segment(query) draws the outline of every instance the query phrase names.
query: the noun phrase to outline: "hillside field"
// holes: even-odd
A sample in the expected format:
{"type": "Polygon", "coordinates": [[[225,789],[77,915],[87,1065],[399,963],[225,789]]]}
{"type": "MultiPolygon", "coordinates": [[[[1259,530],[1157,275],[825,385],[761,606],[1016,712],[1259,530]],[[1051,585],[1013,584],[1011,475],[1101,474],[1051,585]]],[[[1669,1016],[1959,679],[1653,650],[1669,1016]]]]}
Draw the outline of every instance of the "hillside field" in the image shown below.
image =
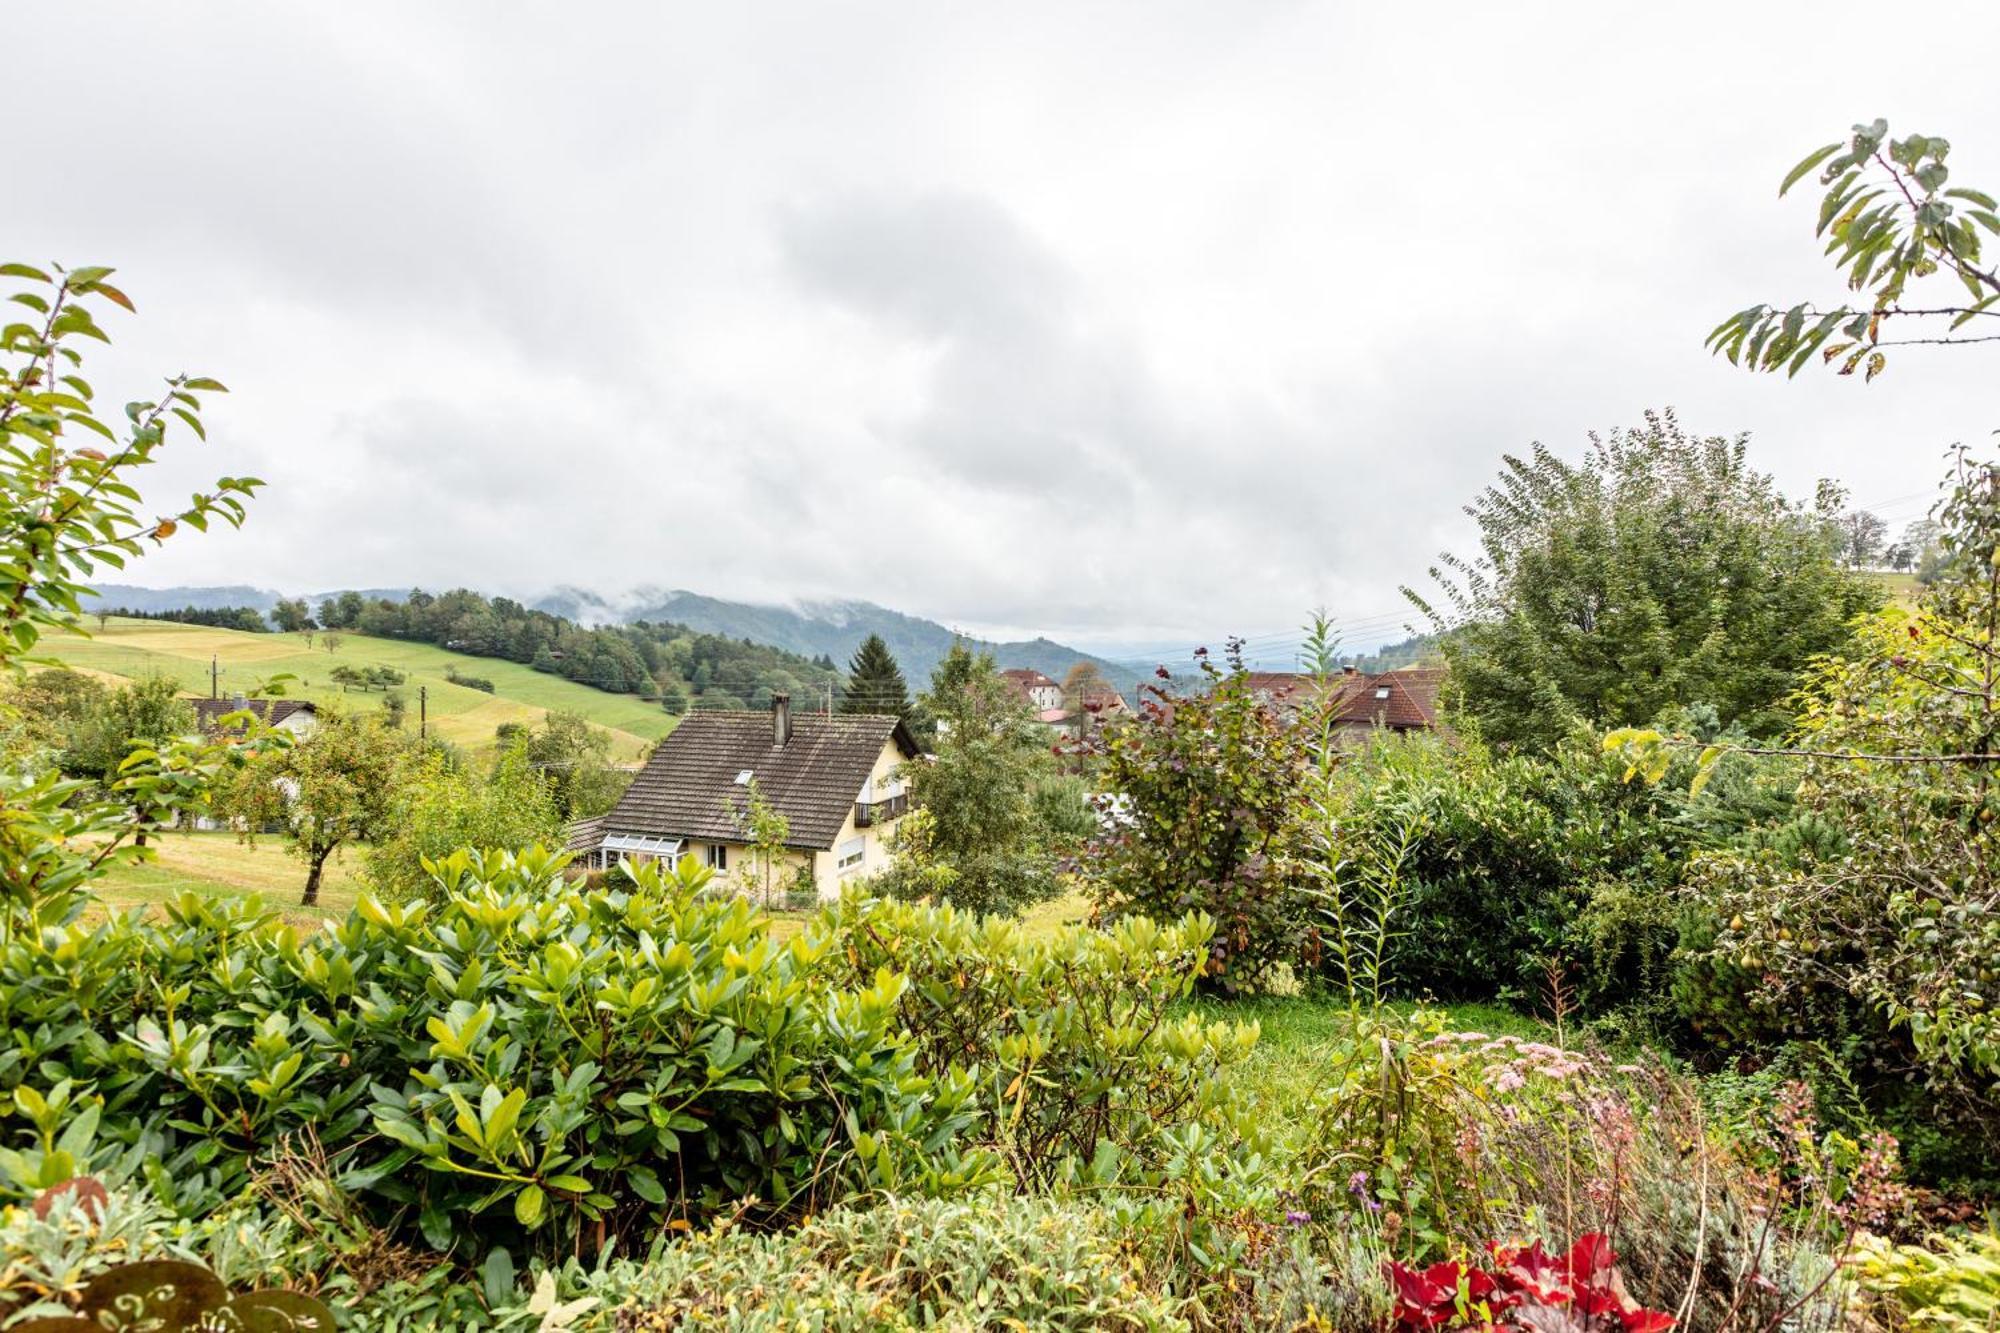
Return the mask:
{"type": "Polygon", "coordinates": [[[161,673],[177,681],[189,696],[209,696],[211,658],[221,665],[220,692],[226,698],[280,672],[297,678],[284,684],[284,695],[365,710],[382,707],[383,692],[346,691],[328,678],[335,665],[389,666],[407,673],[400,690],[410,704],[410,727],[415,728],[418,687],[427,687],[429,725],[440,738],[471,749],[493,744],[496,726],[508,722],[535,724],[550,710],[573,710],[612,735],[614,761],[638,760],[647,745],[671,731],[675,719],[659,706],[632,695],[611,694],[512,662],[456,653],[431,645],[341,632],[338,648],[329,653],[320,634],[309,647],[303,635],[250,632],[114,617],[101,629],[88,620],[90,637],[45,638],[36,655],[99,675],[132,678],[161,673]],[[448,682],[446,668],[494,682],[494,695],[448,682]]]}

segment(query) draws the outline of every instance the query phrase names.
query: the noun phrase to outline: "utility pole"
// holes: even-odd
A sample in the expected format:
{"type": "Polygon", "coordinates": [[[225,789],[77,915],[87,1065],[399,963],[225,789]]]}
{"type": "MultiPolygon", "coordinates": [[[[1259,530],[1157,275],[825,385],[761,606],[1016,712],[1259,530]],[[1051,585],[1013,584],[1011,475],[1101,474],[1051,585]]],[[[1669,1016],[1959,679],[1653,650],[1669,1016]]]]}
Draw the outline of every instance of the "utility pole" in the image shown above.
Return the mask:
{"type": "Polygon", "coordinates": [[[419,692],[420,740],[427,737],[427,686],[420,685],[419,692]]]}
{"type": "Polygon", "coordinates": [[[212,655],[211,664],[211,699],[219,699],[219,663],[217,655],[212,655]]]}

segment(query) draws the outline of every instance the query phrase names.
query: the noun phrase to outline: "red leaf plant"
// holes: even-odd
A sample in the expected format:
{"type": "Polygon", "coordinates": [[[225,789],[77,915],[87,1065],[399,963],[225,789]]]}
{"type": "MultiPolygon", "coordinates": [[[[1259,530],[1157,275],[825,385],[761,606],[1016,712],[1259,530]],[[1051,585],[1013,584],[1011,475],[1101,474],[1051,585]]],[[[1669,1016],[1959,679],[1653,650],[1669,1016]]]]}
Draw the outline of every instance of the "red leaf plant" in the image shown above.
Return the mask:
{"type": "Polygon", "coordinates": [[[1418,1270],[1390,1260],[1383,1266],[1395,1292],[1394,1330],[1476,1330],[1480,1333],[1666,1333],[1676,1322],[1670,1315],[1642,1308],[1627,1292],[1616,1267],[1616,1256],[1606,1236],[1591,1232],[1578,1238],[1562,1258],[1549,1255],[1538,1240],[1526,1247],[1488,1242],[1489,1263],[1483,1268],[1446,1260],[1418,1270]]]}

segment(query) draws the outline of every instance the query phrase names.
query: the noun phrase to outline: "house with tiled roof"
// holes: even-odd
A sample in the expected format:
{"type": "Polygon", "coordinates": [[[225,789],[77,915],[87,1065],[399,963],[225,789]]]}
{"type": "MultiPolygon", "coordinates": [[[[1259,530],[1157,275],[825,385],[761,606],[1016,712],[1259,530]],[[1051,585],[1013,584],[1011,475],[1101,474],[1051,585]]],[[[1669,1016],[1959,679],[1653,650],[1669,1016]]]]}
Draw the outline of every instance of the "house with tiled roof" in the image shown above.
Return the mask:
{"type": "Polygon", "coordinates": [[[752,788],[787,824],[782,879],[811,887],[821,899],[835,898],[845,881],[887,867],[890,831],[909,806],[901,770],[921,753],[907,726],[896,716],[794,713],[787,695],[775,694],[770,711],[698,710],[688,713],[654,751],[614,808],[606,815],[571,825],[565,843],[585,867],[605,869],[625,861],[658,860],[671,866],[690,855],[747,891],[763,887],[753,880],[749,810],[752,788]]]}
{"type": "Polygon", "coordinates": [[[1346,730],[1384,729],[1394,732],[1427,731],[1439,728],[1439,700],[1445,673],[1442,667],[1408,667],[1372,674],[1356,673],[1353,682],[1344,690],[1332,716],[1335,724],[1346,730]]]}
{"type": "Polygon", "coordinates": [[[1333,693],[1330,721],[1340,732],[1358,734],[1381,729],[1399,733],[1435,730],[1439,727],[1439,700],[1444,678],[1444,668],[1418,666],[1367,674],[1350,666],[1338,675],[1322,679],[1306,673],[1274,672],[1250,672],[1247,683],[1252,693],[1269,708],[1291,721],[1319,703],[1325,690],[1333,693]]]}
{"type": "Polygon", "coordinates": [[[249,713],[267,726],[302,737],[311,734],[318,724],[318,710],[310,701],[284,698],[256,699],[238,696],[228,699],[218,698],[196,699],[191,702],[202,733],[214,735],[226,730],[222,718],[234,713],[249,713]]]}
{"type": "Polygon", "coordinates": [[[1065,702],[1063,688],[1050,677],[1038,670],[1017,668],[1000,671],[1000,678],[1039,715],[1062,710],[1065,702]]]}

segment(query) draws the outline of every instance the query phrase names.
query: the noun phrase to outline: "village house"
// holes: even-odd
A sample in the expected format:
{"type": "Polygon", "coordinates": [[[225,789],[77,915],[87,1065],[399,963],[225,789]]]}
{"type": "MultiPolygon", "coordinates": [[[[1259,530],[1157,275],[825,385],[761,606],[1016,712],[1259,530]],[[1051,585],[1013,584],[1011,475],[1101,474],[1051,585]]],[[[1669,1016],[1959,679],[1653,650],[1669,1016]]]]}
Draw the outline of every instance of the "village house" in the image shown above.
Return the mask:
{"type": "Polygon", "coordinates": [[[1017,668],[1003,671],[999,675],[1016,693],[1026,701],[1039,717],[1051,713],[1060,713],[1065,703],[1062,687],[1051,678],[1038,670],[1017,668]]]}
{"type": "Polygon", "coordinates": [[[1330,720],[1338,733],[1357,738],[1378,729],[1399,733],[1436,730],[1440,726],[1438,702],[1445,675],[1442,667],[1415,666],[1368,674],[1351,666],[1324,681],[1308,673],[1274,672],[1248,672],[1248,687],[1264,704],[1288,720],[1295,720],[1319,699],[1322,688],[1336,693],[1330,720]]]}
{"type": "Polygon", "coordinates": [[[658,860],[672,867],[684,857],[696,857],[725,882],[747,892],[761,892],[748,816],[752,787],[788,825],[778,887],[809,886],[821,900],[837,898],[845,881],[884,869],[890,860],[889,832],[909,806],[901,769],[921,752],[906,725],[895,716],[794,713],[787,694],[773,694],[770,712],[701,710],[690,712],[659,745],[610,813],[571,825],[565,842],[580,864],[599,870],[630,861],[658,860]]]}
{"type": "Polygon", "coordinates": [[[319,719],[317,707],[309,701],[293,699],[252,699],[239,695],[231,699],[212,698],[192,700],[198,726],[204,734],[215,735],[224,730],[221,719],[232,713],[248,712],[273,729],[287,732],[301,739],[317,729],[319,719]]]}

